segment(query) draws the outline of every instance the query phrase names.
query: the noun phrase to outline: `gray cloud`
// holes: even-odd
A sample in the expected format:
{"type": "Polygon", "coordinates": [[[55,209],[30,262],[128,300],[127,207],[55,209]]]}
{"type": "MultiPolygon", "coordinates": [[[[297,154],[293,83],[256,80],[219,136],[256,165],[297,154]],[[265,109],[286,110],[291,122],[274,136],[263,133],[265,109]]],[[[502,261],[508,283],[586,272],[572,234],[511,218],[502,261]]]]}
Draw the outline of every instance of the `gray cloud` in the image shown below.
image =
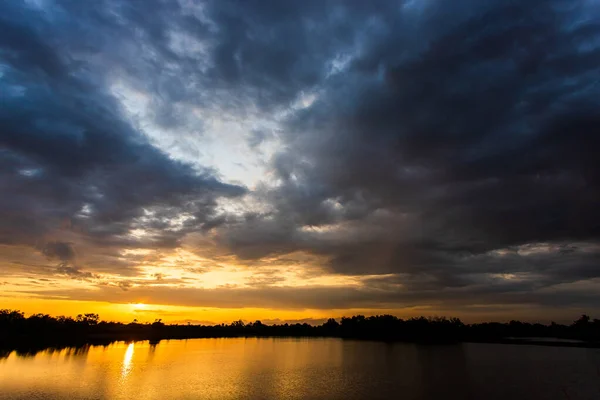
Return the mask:
{"type": "MultiPolygon", "coordinates": [[[[161,247],[172,247],[187,230],[199,227],[216,216],[214,208],[218,197],[234,197],[243,194],[245,189],[220,182],[209,169],[198,171],[188,165],[173,160],[149,143],[141,133],[125,119],[119,105],[106,86],[106,79],[89,60],[106,46],[105,40],[114,34],[124,33],[113,22],[106,19],[108,10],[91,8],[88,16],[92,24],[84,28],[84,21],[75,19],[75,14],[87,11],[70,2],[65,2],[62,8],[38,10],[14,3],[4,4],[0,25],[7,34],[2,38],[2,108],[0,112],[0,162],[4,167],[0,173],[0,190],[5,194],[0,201],[0,243],[33,244],[66,224],[103,246],[132,246],[144,244],[161,247]],[[189,214],[188,226],[173,229],[168,222],[183,213],[189,214]],[[143,229],[147,234],[142,238],[126,237],[132,229],[143,229]]],[[[69,261],[73,253],[71,246],[52,241],[42,247],[42,252],[49,257],[69,261]]]]}
{"type": "Polygon", "coordinates": [[[75,267],[67,266],[63,265],[58,268],[56,272],[59,274],[66,275],[70,277],[75,279],[79,279],[83,280],[92,279],[96,277],[95,275],[89,272],[81,270],[75,267]]]}
{"type": "Polygon", "coordinates": [[[69,262],[75,259],[75,251],[70,243],[55,241],[46,243],[41,250],[44,255],[51,259],[57,259],[63,262],[69,262]]]}

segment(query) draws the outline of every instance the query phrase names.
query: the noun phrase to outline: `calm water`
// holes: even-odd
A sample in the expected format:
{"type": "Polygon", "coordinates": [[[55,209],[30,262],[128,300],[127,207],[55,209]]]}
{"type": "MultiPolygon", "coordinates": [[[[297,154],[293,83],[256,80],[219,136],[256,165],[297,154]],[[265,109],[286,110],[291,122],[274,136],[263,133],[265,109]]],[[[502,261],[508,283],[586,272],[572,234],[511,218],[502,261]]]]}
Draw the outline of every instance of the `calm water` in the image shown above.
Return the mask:
{"type": "Polygon", "coordinates": [[[452,346],[423,346],[323,339],[197,339],[182,341],[162,341],[157,346],[146,342],[126,343],[58,351],[44,351],[33,356],[23,356],[14,352],[0,359],[0,399],[307,399],[585,399],[600,399],[600,349],[586,349],[484,344],[468,344],[452,346]]]}

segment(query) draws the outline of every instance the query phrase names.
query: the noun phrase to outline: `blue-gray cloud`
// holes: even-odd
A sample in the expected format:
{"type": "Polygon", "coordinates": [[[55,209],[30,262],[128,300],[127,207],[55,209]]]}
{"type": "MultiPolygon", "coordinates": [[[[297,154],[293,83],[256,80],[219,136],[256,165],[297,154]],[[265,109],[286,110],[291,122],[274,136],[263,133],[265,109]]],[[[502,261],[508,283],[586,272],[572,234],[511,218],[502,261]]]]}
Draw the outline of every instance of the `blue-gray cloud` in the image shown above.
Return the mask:
{"type": "MultiPolygon", "coordinates": [[[[169,220],[184,212],[192,216],[193,226],[200,227],[214,217],[215,200],[222,196],[240,196],[246,189],[220,182],[210,169],[200,170],[172,159],[149,143],[136,127],[125,118],[119,104],[106,86],[106,79],[89,60],[95,52],[109,50],[99,45],[103,38],[115,35],[112,31],[102,32],[113,25],[104,22],[92,7],[89,11],[96,23],[84,28],[71,12],[87,12],[75,3],[65,2],[62,8],[35,9],[11,2],[2,5],[3,10],[0,22],[3,32],[0,54],[2,106],[0,110],[0,159],[3,166],[0,181],[3,195],[0,204],[1,219],[0,240],[6,243],[34,243],[47,232],[58,227],[65,220],[74,221],[92,237],[102,240],[116,239],[134,228],[158,230],[167,228],[169,220]]],[[[180,234],[159,232],[153,245],[173,245],[180,234]]]]}

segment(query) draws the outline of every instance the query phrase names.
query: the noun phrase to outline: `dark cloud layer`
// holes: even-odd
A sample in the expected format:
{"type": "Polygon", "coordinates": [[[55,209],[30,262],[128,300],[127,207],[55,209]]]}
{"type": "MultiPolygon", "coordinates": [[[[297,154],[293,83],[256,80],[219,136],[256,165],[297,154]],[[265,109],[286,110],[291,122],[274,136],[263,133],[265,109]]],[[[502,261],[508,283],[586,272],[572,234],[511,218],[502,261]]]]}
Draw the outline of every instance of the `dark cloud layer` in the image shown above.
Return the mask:
{"type": "MultiPolygon", "coordinates": [[[[76,3],[66,2],[62,13],[30,9],[12,2],[1,5],[3,10],[0,22],[4,34],[2,40],[2,106],[0,110],[0,159],[2,164],[0,185],[3,195],[0,201],[1,220],[0,241],[7,243],[34,242],[69,220],[97,240],[112,240],[139,226],[138,220],[146,215],[142,229],[159,231],[168,227],[167,221],[185,211],[195,217],[195,227],[211,220],[216,198],[220,196],[239,196],[245,189],[221,183],[209,170],[197,172],[190,166],[175,161],[148,143],[136,128],[124,119],[120,107],[108,90],[103,79],[79,52],[99,51],[97,39],[92,38],[93,28],[108,28],[104,25],[90,26],[83,39],[77,35],[85,21],[71,20],[72,16],[64,14],[74,7],[74,12],[87,12],[77,8],[76,3]]],[[[64,260],[66,247],[59,247],[58,243],[43,245],[44,253],[64,260]]],[[[157,232],[154,245],[169,244],[180,235],[157,232]]]]}
{"type": "MultiPolygon", "coordinates": [[[[210,234],[214,245],[248,263],[301,250],[324,258],[325,267],[338,274],[385,275],[368,283],[384,287],[394,304],[401,300],[467,303],[475,296],[500,304],[537,302],[554,307],[547,288],[600,278],[600,119],[599,115],[600,6],[591,0],[477,1],[242,1],[177,2],[108,0],[95,2],[55,1],[39,7],[7,1],[0,6],[0,210],[0,243],[34,246],[49,258],[69,264],[77,254],[72,241],[47,238],[65,220],[78,227],[87,251],[101,245],[111,255],[125,247],[175,247],[187,233],[210,234]],[[247,132],[251,150],[277,137],[281,146],[269,163],[277,184],[266,182],[252,191],[225,183],[212,169],[178,162],[153,145],[127,116],[110,87],[116,75],[140,92],[149,93],[152,123],[168,132],[190,125],[189,106],[240,118],[251,115],[277,116],[277,134],[257,128],[247,132]],[[271,210],[226,216],[217,212],[217,199],[225,196],[234,200],[246,193],[271,210]],[[172,221],[183,215],[186,222],[174,229],[172,221]],[[297,107],[298,99],[309,94],[313,99],[297,107]],[[145,235],[130,235],[137,228],[145,235]]],[[[567,291],[560,297],[563,302],[600,306],[599,297],[567,291]]],[[[343,307],[343,300],[324,292],[313,298],[322,306],[343,307]]],[[[389,302],[367,290],[360,306],[389,302]]],[[[313,300],[294,297],[288,302],[311,305],[313,300]]],[[[82,275],[80,267],[70,266],[65,274],[82,275]]]]}
{"type": "MultiPolygon", "coordinates": [[[[266,196],[277,206],[277,212],[254,226],[252,240],[240,240],[235,230],[230,244],[245,256],[256,257],[291,246],[331,256],[331,266],[339,272],[387,272],[432,273],[438,276],[460,277],[469,257],[534,243],[597,242],[600,233],[599,192],[600,165],[595,154],[600,150],[597,87],[600,28],[595,18],[599,8],[589,1],[489,2],[482,4],[464,1],[460,3],[424,2],[419,11],[400,7],[389,14],[375,12],[371,17],[354,20],[359,31],[363,20],[375,21],[358,40],[345,70],[323,83],[318,100],[309,108],[291,116],[284,131],[288,150],[277,155],[274,166],[284,184],[266,196]],[[327,241],[325,236],[300,240],[297,226],[318,226],[350,222],[354,233],[327,241]],[[366,238],[360,231],[384,227],[378,234],[366,238]]],[[[468,271],[488,272],[482,263],[468,271]]],[[[564,268],[577,270],[576,261],[564,268]]],[[[239,236],[246,237],[244,225],[239,236]]]]}

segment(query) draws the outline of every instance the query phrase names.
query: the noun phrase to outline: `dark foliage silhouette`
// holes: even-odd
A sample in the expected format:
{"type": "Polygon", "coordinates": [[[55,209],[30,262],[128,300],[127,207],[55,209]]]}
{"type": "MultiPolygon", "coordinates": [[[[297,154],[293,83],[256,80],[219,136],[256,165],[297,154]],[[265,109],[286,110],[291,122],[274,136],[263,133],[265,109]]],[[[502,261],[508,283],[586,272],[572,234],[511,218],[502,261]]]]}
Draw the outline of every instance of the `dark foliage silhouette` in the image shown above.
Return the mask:
{"type": "Polygon", "coordinates": [[[89,343],[107,343],[118,340],[149,340],[224,337],[337,337],[349,339],[361,339],[423,343],[494,342],[546,344],[559,344],[559,339],[567,339],[571,342],[560,341],[561,345],[600,347],[600,320],[583,315],[568,326],[552,322],[548,325],[527,323],[513,320],[508,323],[495,322],[472,324],[464,324],[457,318],[436,317],[432,318],[419,317],[405,320],[389,315],[343,317],[339,322],[331,318],[321,325],[313,326],[306,323],[266,325],[259,321],[249,323],[239,320],[229,324],[208,325],[166,324],[157,318],[153,323],[125,323],[101,321],[98,314],[81,314],[74,318],[62,316],[55,317],[45,314],[34,314],[27,317],[22,312],[15,310],[0,310],[0,348],[16,348],[23,352],[48,347],[82,345],[89,343]]]}

